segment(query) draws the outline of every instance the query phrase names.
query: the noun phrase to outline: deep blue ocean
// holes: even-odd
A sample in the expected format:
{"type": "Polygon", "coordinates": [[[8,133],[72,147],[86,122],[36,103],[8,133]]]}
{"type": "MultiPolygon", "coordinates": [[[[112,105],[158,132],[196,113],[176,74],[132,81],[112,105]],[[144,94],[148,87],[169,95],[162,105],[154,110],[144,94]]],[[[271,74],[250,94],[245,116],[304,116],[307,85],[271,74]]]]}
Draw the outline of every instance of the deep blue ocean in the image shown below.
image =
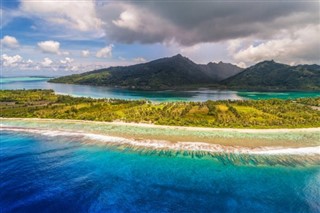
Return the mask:
{"type": "Polygon", "coordinates": [[[132,151],[122,151],[99,144],[87,143],[79,139],[68,137],[52,137],[5,131],[1,131],[1,155],[0,166],[1,170],[0,205],[1,212],[138,212],[282,212],[320,212],[320,166],[275,166],[263,165],[257,166],[222,163],[212,158],[198,158],[190,156],[179,156],[153,155],[132,151]]]}

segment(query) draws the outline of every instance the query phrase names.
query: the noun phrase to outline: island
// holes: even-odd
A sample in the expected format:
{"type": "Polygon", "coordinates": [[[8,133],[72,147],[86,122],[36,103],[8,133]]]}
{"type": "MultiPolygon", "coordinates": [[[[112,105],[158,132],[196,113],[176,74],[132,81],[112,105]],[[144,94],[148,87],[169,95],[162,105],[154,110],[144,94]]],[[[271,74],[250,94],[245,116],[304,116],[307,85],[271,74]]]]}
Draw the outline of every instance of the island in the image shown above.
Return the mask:
{"type": "Polygon", "coordinates": [[[284,100],[275,99],[265,100],[234,100],[195,102],[173,102],[157,103],[143,100],[96,99],[55,94],[53,90],[35,90],[2,90],[0,99],[1,105],[0,117],[26,118],[67,119],[98,121],[106,121],[110,122],[114,121],[144,123],[161,125],[227,128],[297,128],[320,127],[320,97],[312,98],[304,98],[284,100]]]}
{"type": "Polygon", "coordinates": [[[286,166],[299,165],[315,165],[319,164],[320,108],[320,97],[283,100],[278,99],[262,100],[253,100],[190,102],[163,102],[159,103],[142,100],[96,99],[55,94],[53,90],[44,90],[35,89],[31,90],[0,90],[0,108],[1,126],[0,130],[13,132],[66,138],[70,140],[80,140],[90,144],[96,144],[123,151],[131,150],[142,153],[170,156],[175,156],[179,155],[197,157],[208,157],[216,159],[225,164],[282,165],[286,166]]]}
{"type": "Polygon", "coordinates": [[[251,91],[320,91],[320,66],[315,64],[311,65],[300,65],[292,66],[285,64],[278,63],[272,60],[263,61],[244,69],[232,64],[220,62],[219,63],[197,64],[186,57],[179,54],[172,57],[163,58],[148,62],[129,66],[125,66],[111,67],[78,74],[76,74],[50,79],[49,82],[56,83],[76,84],[115,87],[144,90],[181,90],[202,88],[229,89],[251,91]]]}

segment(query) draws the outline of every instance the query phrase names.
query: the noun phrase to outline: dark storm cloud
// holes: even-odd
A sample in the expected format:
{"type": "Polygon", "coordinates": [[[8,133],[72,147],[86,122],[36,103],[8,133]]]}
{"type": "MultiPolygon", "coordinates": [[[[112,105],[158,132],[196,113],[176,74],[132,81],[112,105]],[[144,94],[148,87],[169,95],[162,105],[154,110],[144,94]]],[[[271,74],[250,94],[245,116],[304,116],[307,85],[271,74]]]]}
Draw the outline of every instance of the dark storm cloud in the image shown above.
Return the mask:
{"type": "Polygon", "coordinates": [[[108,37],[119,42],[131,43],[136,42],[145,43],[168,42],[176,42],[188,46],[204,42],[215,42],[232,39],[243,38],[252,36],[265,39],[271,38],[281,30],[299,29],[309,24],[319,24],[319,2],[293,2],[283,1],[279,2],[271,1],[262,1],[258,2],[252,1],[221,1],[217,2],[199,1],[142,1],[137,2],[109,3],[97,8],[98,15],[105,23],[105,30],[108,37]]]}

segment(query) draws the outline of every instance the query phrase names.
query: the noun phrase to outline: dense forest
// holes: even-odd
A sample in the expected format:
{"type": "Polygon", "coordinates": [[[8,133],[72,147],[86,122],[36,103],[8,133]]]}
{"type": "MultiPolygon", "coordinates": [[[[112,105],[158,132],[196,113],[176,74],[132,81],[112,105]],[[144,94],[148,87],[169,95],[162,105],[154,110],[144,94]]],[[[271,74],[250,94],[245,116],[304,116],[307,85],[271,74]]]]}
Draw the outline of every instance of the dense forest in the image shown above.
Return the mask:
{"type": "Polygon", "coordinates": [[[2,90],[0,93],[0,117],[41,118],[69,119],[105,121],[143,122],[164,125],[195,126],[204,127],[222,127],[245,128],[287,128],[310,127],[320,127],[320,98],[306,98],[291,100],[281,100],[277,99],[265,100],[219,101],[193,102],[182,102],[154,103],[144,100],[135,101],[111,99],[96,99],[80,97],[74,97],[63,95],[56,95],[53,90],[2,90]]]}
{"type": "Polygon", "coordinates": [[[243,69],[228,63],[219,63],[197,64],[185,57],[179,54],[172,57],[158,59],[150,62],[128,66],[111,67],[94,71],[51,79],[50,82],[57,83],[82,84],[89,85],[94,85],[116,87],[120,87],[145,90],[158,90],[192,88],[196,88],[211,85],[236,74],[242,71],[243,69]]]}
{"type": "Polygon", "coordinates": [[[150,90],[185,89],[206,87],[208,88],[229,89],[259,91],[273,91],[296,90],[320,91],[320,66],[315,64],[313,65],[302,65],[292,66],[271,61],[263,61],[245,69],[240,68],[234,65],[226,63],[209,63],[205,65],[197,64],[182,55],[177,55],[172,57],[160,59],[145,63],[128,66],[111,67],[103,69],[51,79],[50,82],[57,83],[79,84],[118,87],[133,89],[150,90]]]}
{"type": "Polygon", "coordinates": [[[221,84],[226,86],[226,88],[233,89],[256,90],[311,90],[320,90],[320,65],[304,65],[290,66],[285,64],[277,63],[273,61],[264,61],[248,68],[234,76],[220,82],[221,84]]]}

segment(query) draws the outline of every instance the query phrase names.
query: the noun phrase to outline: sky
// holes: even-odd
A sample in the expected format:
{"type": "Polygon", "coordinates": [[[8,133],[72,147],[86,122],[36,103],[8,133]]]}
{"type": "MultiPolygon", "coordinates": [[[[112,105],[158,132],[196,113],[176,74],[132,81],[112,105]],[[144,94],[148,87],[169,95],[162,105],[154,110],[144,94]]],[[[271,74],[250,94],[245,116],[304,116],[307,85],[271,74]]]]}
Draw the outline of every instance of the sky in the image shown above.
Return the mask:
{"type": "Polygon", "coordinates": [[[264,60],[271,60],[292,65],[301,64],[320,64],[320,1],[260,0],[227,0],[223,1],[193,0],[138,0],[134,1],[69,0],[1,0],[1,76],[16,76],[37,75],[56,76],[73,74],[111,66],[122,66],[146,62],[163,57],[169,57],[179,53],[198,63],[205,64],[209,62],[217,62],[221,61],[235,64],[241,67],[247,67],[264,60]]]}

